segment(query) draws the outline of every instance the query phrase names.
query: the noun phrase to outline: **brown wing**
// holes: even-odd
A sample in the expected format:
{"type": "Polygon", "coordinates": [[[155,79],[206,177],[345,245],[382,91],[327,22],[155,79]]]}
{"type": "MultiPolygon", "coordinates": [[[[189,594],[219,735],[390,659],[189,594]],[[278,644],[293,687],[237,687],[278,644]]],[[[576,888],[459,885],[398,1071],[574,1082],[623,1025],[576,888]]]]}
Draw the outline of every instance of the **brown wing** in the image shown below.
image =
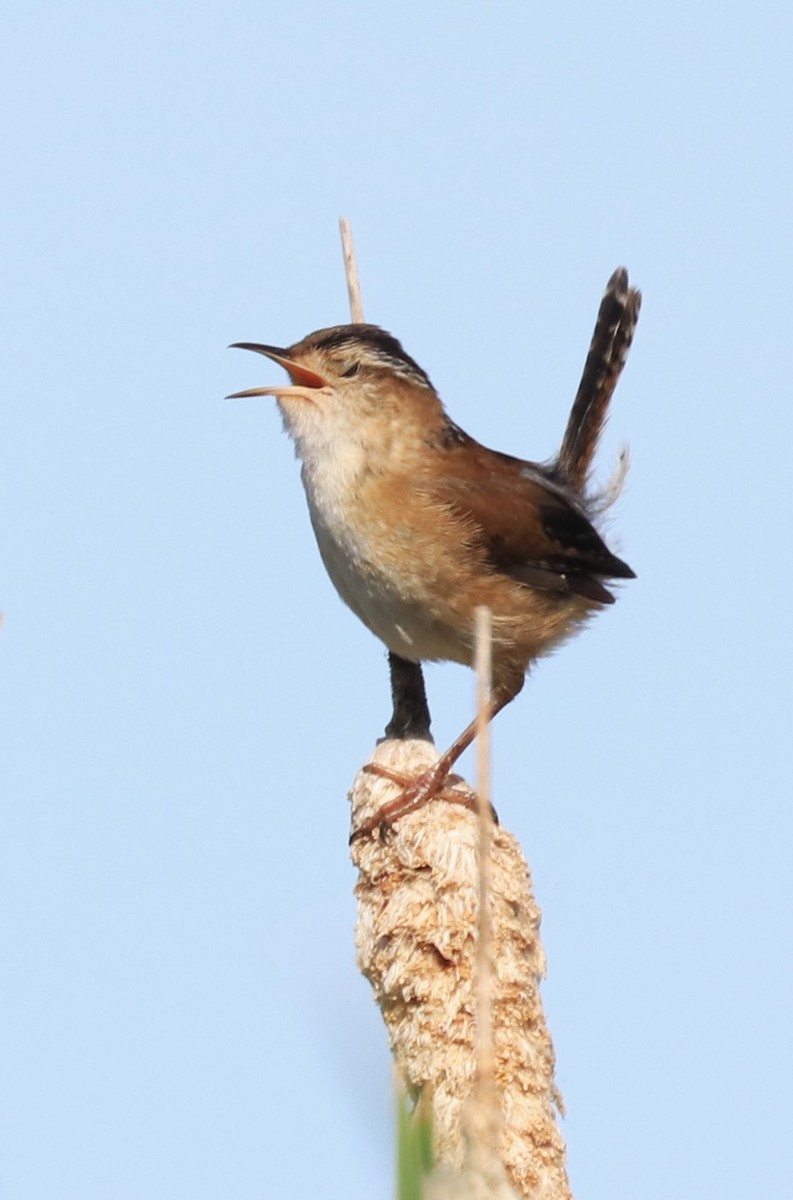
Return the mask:
{"type": "Polygon", "coordinates": [[[484,448],[455,427],[442,450],[443,462],[436,479],[437,494],[475,529],[493,567],[519,582],[544,590],[577,594],[601,603],[613,603],[614,596],[603,586],[601,579],[635,577],[630,567],[611,553],[591,523],[577,498],[543,472],[543,467],[484,448]]]}

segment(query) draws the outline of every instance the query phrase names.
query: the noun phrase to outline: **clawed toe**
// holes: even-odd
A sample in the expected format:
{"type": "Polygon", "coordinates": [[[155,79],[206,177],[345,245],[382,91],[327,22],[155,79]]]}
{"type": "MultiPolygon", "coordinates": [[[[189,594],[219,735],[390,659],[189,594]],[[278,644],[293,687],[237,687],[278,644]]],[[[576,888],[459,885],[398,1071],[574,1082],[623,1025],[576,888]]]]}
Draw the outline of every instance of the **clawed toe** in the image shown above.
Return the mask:
{"type": "Polygon", "coordinates": [[[416,781],[416,777],[395,771],[376,762],[370,762],[364,765],[363,770],[366,773],[372,774],[398,784],[404,788],[408,788],[416,781]]]}
{"type": "Polygon", "coordinates": [[[375,763],[366,764],[364,770],[400,785],[403,789],[400,795],[380,807],[375,814],[356,829],[351,838],[351,843],[379,829],[382,838],[397,820],[421,808],[432,799],[440,799],[474,809],[476,801],[472,792],[458,790],[454,785],[463,781],[457,776],[449,777],[449,766],[442,760],[416,777],[409,777],[375,763]]]}

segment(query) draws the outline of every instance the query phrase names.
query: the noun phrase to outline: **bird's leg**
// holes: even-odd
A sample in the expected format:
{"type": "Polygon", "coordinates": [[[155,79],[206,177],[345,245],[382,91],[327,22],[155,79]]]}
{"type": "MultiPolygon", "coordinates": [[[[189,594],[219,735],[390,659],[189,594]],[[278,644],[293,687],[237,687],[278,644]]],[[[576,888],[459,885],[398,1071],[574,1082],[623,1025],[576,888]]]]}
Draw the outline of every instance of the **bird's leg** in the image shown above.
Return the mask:
{"type": "MultiPolygon", "coordinates": [[[[378,828],[388,828],[398,819],[423,807],[428,801],[437,797],[471,808],[475,804],[470,794],[452,789],[444,790],[452,767],[474,740],[477,730],[477,721],[473,720],[464,730],[435,764],[412,780],[375,763],[368,763],[363,770],[403,785],[404,789],[400,795],[380,808],[374,816],[356,830],[354,837],[358,838],[372,832],[378,828]]],[[[522,673],[519,678],[512,677],[509,682],[496,687],[488,712],[488,722],[492,720],[521,690],[523,679],[522,673]]]]}
{"type": "Polygon", "coordinates": [[[408,739],[413,738],[431,741],[430,726],[431,720],[426,697],[423,675],[420,663],[409,661],[389,651],[389,663],[393,704],[393,714],[385,730],[386,738],[408,739]]]}

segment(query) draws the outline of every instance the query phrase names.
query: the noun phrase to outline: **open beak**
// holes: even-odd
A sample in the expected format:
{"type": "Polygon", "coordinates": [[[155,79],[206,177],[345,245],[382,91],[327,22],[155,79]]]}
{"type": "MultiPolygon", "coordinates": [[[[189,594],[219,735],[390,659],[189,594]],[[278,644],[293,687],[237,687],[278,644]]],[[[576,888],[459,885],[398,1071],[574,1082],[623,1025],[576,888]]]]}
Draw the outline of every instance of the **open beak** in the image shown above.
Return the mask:
{"type": "Polygon", "coordinates": [[[316,373],[291,360],[283,349],[255,343],[234,343],[228,348],[239,348],[252,351],[266,356],[284,368],[289,374],[293,386],[271,386],[251,389],[231,394],[226,399],[263,396],[296,397],[312,400],[311,393],[328,386],[328,381],[316,373]]]}

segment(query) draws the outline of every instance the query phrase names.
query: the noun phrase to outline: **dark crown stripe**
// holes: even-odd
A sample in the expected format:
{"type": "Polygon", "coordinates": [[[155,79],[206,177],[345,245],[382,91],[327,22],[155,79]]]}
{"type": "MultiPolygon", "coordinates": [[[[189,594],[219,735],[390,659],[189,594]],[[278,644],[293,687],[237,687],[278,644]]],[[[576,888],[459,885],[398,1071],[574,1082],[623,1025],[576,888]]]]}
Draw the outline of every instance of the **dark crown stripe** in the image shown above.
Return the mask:
{"type": "Polygon", "coordinates": [[[425,371],[406,353],[398,340],[390,334],[376,325],[364,324],[356,324],[319,331],[312,339],[314,347],[319,350],[342,350],[348,348],[352,351],[363,347],[386,367],[410,373],[418,378],[428,386],[432,386],[429,378],[425,371]]]}

